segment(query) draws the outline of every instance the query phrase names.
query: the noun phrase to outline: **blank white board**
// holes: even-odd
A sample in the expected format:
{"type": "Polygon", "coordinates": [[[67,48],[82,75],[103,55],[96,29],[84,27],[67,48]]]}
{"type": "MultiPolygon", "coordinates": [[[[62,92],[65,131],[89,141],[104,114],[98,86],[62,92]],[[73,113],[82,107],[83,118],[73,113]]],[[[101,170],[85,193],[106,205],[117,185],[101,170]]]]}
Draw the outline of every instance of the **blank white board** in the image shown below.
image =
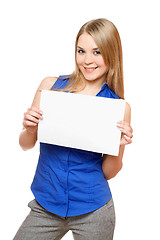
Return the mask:
{"type": "Polygon", "coordinates": [[[43,119],[39,121],[38,132],[38,140],[41,142],[74,148],[90,151],[117,156],[119,152],[119,147],[121,135],[121,131],[117,127],[117,121],[123,120],[124,116],[125,106],[125,101],[121,99],[114,99],[102,97],[78,94],[48,90],[43,90],[41,94],[40,108],[43,112],[43,119]]]}

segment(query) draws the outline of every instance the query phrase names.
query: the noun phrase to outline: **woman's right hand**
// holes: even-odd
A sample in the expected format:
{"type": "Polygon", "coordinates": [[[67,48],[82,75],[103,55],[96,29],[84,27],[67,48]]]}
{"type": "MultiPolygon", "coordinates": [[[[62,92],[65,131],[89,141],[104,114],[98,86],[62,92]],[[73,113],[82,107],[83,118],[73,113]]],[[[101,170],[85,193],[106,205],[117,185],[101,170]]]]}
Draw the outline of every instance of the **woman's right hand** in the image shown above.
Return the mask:
{"type": "Polygon", "coordinates": [[[42,112],[39,108],[35,107],[31,106],[33,107],[27,109],[27,112],[24,113],[23,126],[28,132],[33,134],[37,132],[39,120],[44,118],[42,116],[42,112]]]}

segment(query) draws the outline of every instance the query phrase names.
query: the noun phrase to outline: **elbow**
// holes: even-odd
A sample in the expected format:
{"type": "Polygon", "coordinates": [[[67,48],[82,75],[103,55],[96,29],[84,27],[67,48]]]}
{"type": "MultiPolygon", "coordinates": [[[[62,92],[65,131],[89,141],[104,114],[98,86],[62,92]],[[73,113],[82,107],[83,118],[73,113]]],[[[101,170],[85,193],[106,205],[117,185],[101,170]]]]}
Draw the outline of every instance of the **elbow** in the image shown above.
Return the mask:
{"type": "Polygon", "coordinates": [[[22,150],[25,151],[26,151],[33,148],[35,145],[35,143],[32,144],[32,143],[25,144],[27,143],[22,139],[21,138],[20,136],[19,140],[19,144],[22,150]]]}
{"type": "Polygon", "coordinates": [[[23,151],[27,151],[29,149],[27,148],[26,148],[21,140],[21,138],[19,138],[19,144],[21,148],[23,151]]]}
{"type": "Polygon", "coordinates": [[[28,146],[26,147],[20,144],[21,149],[24,151],[26,151],[33,148],[35,146],[28,146]]]}
{"type": "Polygon", "coordinates": [[[115,166],[117,167],[111,170],[106,174],[104,174],[106,180],[109,180],[115,177],[121,170],[123,166],[123,165],[122,161],[118,166],[115,166]]]}
{"type": "Polygon", "coordinates": [[[27,146],[29,145],[26,146],[22,144],[19,143],[20,146],[23,151],[26,151],[32,149],[35,145],[36,144],[32,145],[27,146]]]}
{"type": "Polygon", "coordinates": [[[20,145],[21,149],[24,151],[30,150],[29,149],[24,147],[20,145]]]}

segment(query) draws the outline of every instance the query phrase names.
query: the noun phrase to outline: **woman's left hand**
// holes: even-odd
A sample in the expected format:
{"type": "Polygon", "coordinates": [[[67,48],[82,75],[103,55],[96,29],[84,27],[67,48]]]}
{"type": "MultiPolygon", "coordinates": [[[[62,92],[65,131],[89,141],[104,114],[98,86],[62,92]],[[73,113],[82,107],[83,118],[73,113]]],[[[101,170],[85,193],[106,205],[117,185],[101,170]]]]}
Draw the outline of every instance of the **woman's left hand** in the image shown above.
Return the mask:
{"type": "Polygon", "coordinates": [[[126,145],[132,143],[133,131],[133,130],[129,123],[125,121],[119,121],[117,124],[117,126],[120,130],[122,133],[120,143],[120,145],[126,145]]]}

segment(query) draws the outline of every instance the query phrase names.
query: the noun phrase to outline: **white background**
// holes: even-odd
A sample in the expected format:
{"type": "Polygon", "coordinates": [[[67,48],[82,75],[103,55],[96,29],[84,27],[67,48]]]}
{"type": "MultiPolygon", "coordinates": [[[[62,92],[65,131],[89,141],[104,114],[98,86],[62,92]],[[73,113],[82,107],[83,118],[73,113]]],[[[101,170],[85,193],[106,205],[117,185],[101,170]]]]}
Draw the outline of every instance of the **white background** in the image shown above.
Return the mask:
{"type": "MultiPolygon", "coordinates": [[[[132,126],[134,130],[134,136],[132,145],[126,147],[123,160],[124,164],[120,173],[113,179],[109,181],[115,204],[117,219],[114,240],[123,240],[160,239],[159,224],[160,209],[159,205],[160,201],[159,186],[160,181],[159,174],[159,143],[160,128],[159,123],[160,118],[159,109],[159,82],[160,78],[159,69],[160,42],[159,25],[160,20],[158,1],[137,0],[131,1],[118,0],[106,1],[85,1],[80,1],[22,0],[6,0],[0,2],[0,75],[1,85],[0,104],[1,116],[0,121],[1,132],[0,136],[1,156],[1,167],[0,182],[1,196],[0,200],[1,212],[1,225],[0,238],[4,240],[11,240],[29,211],[27,204],[33,198],[30,187],[38,160],[38,143],[33,150],[25,152],[19,147],[18,140],[22,125],[23,114],[31,104],[35,92],[41,80],[47,76],[55,76],[71,73],[74,69],[74,44],[77,32],[83,23],[94,18],[105,17],[112,21],[118,28],[122,42],[124,59],[125,100],[130,103],[132,110],[132,126]]],[[[69,231],[63,239],[72,239],[72,235],[69,231]]]]}

